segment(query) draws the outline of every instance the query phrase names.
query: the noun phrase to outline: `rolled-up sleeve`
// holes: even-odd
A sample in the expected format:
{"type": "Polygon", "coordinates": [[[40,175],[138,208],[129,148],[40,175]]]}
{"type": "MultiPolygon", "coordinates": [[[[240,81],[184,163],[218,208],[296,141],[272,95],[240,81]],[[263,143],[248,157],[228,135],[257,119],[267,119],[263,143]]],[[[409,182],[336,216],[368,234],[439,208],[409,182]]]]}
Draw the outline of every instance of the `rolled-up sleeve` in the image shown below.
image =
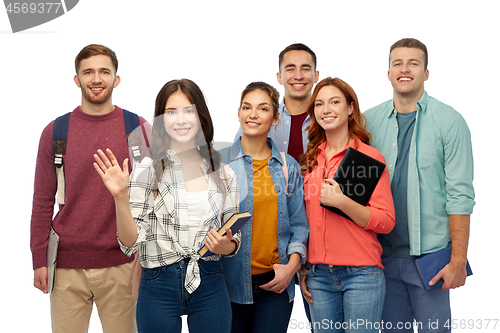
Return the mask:
{"type": "Polygon", "coordinates": [[[139,244],[145,242],[147,234],[150,228],[150,219],[153,214],[155,182],[154,171],[151,158],[146,157],[140,163],[135,165],[129,179],[129,197],[131,213],[136,223],[137,229],[137,239],[134,245],[130,248],[124,246],[118,238],[121,250],[127,255],[130,256],[137,251],[139,244]]]}
{"type": "MultiPolygon", "coordinates": [[[[395,224],[395,212],[393,199],[390,186],[388,168],[385,167],[381,177],[370,199],[368,204],[370,211],[370,218],[368,223],[365,228],[381,234],[387,234],[392,230],[395,224]]],[[[380,152],[378,155],[373,157],[385,164],[385,160],[380,152]]]]}
{"type": "Polygon", "coordinates": [[[289,188],[292,192],[289,195],[287,202],[288,215],[290,227],[290,238],[287,249],[287,255],[289,256],[294,253],[298,253],[301,257],[300,263],[305,264],[307,257],[307,248],[306,248],[309,232],[309,226],[306,213],[304,198],[303,179],[300,170],[300,166],[291,157],[287,156],[287,161],[289,173],[289,188]]]}
{"type": "Polygon", "coordinates": [[[464,119],[458,112],[454,112],[451,117],[444,134],[444,161],[445,173],[446,195],[446,210],[449,215],[472,215],[473,207],[475,203],[474,199],[475,195],[473,187],[473,161],[471,135],[468,127],[464,119]]]}
{"type": "MultiPolygon", "coordinates": [[[[232,169],[228,165],[224,165],[224,173],[227,180],[226,193],[224,205],[223,210],[223,218],[222,225],[235,213],[239,213],[239,192],[237,180],[236,176],[232,169]]],[[[231,255],[225,257],[231,257],[235,256],[238,252],[240,247],[241,241],[241,230],[232,236],[238,240],[237,249],[231,255]]]]}

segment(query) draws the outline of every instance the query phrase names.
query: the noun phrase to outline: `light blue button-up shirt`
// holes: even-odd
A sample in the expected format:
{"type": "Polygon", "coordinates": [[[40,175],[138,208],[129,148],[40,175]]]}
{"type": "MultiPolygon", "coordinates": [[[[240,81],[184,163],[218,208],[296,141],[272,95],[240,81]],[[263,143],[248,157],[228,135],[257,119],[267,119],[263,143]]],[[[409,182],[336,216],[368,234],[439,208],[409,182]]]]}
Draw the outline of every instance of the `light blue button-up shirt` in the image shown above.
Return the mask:
{"type": "MultiPolygon", "coordinates": [[[[270,128],[268,133],[268,137],[272,139],[279,151],[287,153],[288,151],[291,123],[291,116],[287,109],[283,101],[279,106],[279,119],[275,125],[270,128]]],[[[308,131],[305,129],[310,125],[311,121],[308,114],[302,125],[302,134],[303,152],[307,152],[308,138],[308,131]]],[[[242,136],[242,131],[241,127],[240,127],[235,137],[234,141],[238,140],[242,136]]]]}
{"type": "MultiPolygon", "coordinates": [[[[409,155],[407,199],[408,203],[408,225],[410,245],[410,255],[419,255],[436,251],[447,246],[450,242],[449,227],[449,215],[471,215],[474,206],[473,171],[473,161],[470,131],[463,117],[451,107],[429,96],[425,91],[417,104],[417,112],[415,128],[412,136],[409,155]]],[[[397,157],[398,149],[397,143],[398,129],[396,116],[397,112],[392,99],[365,112],[368,122],[367,128],[372,134],[371,144],[383,154],[387,163],[391,183],[397,157]]]]}

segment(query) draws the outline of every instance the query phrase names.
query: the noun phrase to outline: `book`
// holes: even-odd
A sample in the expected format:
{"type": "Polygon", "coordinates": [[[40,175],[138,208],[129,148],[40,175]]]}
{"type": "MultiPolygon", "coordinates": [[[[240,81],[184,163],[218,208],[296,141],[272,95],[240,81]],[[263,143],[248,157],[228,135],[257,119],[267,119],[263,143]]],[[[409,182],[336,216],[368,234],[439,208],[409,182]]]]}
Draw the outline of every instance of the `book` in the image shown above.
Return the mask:
{"type": "MultiPolygon", "coordinates": [[[[365,207],[368,203],[370,198],[386,166],[385,164],[349,146],[333,178],[339,185],[343,194],[365,207]]],[[[321,206],[346,218],[352,220],[349,216],[336,207],[320,204],[321,206]]]]}
{"type": "MultiPolygon", "coordinates": [[[[451,246],[445,248],[429,254],[423,256],[415,260],[416,266],[424,286],[427,291],[442,286],[444,282],[442,278],[432,286],[429,285],[429,281],[442,269],[450,262],[451,258],[451,246]]],[[[466,268],[467,272],[467,276],[472,275],[472,271],[468,261],[467,260],[466,268]]]]}
{"type": "Polygon", "coordinates": [[[48,240],[47,255],[47,264],[48,278],[47,285],[49,294],[50,292],[51,294],[54,288],[55,276],[55,271],[57,259],[58,246],[59,242],[59,236],[51,226],[48,240]]]}
{"type": "MultiPolygon", "coordinates": [[[[231,215],[231,216],[217,231],[219,235],[224,236],[226,233],[226,228],[230,228],[233,234],[237,233],[243,226],[252,216],[248,211],[242,211],[244,212],[235,213],[231,215]]],[[[197,252],[203,257],[205,257],[213,254],[204,244],[197,252]]]]}

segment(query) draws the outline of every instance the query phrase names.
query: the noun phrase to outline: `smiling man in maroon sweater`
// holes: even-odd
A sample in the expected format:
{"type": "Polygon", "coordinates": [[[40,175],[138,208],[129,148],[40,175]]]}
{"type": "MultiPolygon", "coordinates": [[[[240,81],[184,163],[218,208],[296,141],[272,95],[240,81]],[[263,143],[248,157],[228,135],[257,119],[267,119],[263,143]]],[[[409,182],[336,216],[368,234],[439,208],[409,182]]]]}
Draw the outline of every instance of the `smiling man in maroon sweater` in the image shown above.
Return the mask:
{"type": "MultiPolygon", "coordinates": [[[[60,238],[54,289],[50,295],[53,332],[87,332],[94,301],[97,307],[104,332],[136,332],[135,317],[135,303],[128,282],[132,259],[123,254],[117,242],[114,200],[93,168],[93,155],[99,149],[110,148],[121,161],[129,156],[122,108],[113,105],[111,98],[113,90],[120,82],[120,77],[116,75],[118,63],[115,53],[105,46],[92,44],[82,49],[75,60],[76,73],[74,80],[82,92],[82,104],[71,112],[68,129],[67,149],[64,158],[65,202],[53,219],[53,210],[57,188],[57,180],[52,141],[53,121],[46,126],[42,133],[37,156],[31,224],[31,245],[34,273],[34,285],[44,293],[48,293],[47,278],[47,247],[49,231],[52,226],[60,238]]],[[[140,117],[141,124],[146,121],[140,117]]]]}

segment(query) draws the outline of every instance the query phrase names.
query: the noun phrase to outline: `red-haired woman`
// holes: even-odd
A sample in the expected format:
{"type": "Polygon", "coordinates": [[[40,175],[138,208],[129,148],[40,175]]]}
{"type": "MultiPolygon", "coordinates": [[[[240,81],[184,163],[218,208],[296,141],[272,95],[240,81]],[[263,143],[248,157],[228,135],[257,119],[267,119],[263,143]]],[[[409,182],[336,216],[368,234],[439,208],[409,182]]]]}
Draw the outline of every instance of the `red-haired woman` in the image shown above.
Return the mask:
{"type": "Polygon", "coordinates": [[[389,233],[395,225],[393,201],[390,188],[388,171],[386,167],[366,207],[362,206],[343,194],[338,184],[332,179],[344,156],[347,148],[351,147],[384,163],[386,163],[381,153],[369,145],[370,135],[364,127],[364,118],[360,111],[357,97],[353,89],[345,82],[337,78],[325,78],[315,88],[307,111],[311,119],[308,149],[301,159],[301,165],[304,175],[304,188],[306,209],[310,230],[308,249],[308,264],[301,269],[300,284],[303,293],[310,306],[312,324],[315,332],[343,332],[352,328],[352,323],[356,323],[355,332],[378,332],[385,292],[385,284],[381,259],[382,249],[377,239],[377,233],[389,233]],[[346,218],[320,206],[320,204],[337,207],[352,219],[346,218]]]}

